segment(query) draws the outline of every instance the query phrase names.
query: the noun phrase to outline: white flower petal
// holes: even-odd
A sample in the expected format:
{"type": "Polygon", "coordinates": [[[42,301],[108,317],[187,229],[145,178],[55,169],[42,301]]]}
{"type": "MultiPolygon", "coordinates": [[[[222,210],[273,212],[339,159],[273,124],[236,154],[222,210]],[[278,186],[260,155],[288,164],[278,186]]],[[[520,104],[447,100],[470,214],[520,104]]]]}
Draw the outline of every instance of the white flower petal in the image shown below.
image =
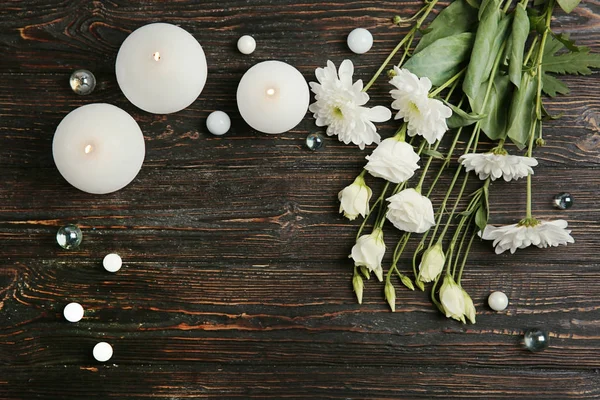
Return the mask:
{"type": "Polygon", "coordinates": [[[421,159],[415,152],[413,146],[403,141],[399,141],[394,138],[387,138],[373,152],[373,153],[365,158],[369,161],[364,168],[373,176],[385,179],[393,183],[401,183],[411,178],[419,167],[417,162],[421,159]]]}
{"type": "Polygon", "coordinates": [[[553,221],[538,221],[538,223],[532,226],[515,224],[497,227],[488,224],[480,235],[485,240],[493,240],[493,244],[496,254],[500,254],[507,250],[513,253],[518,249],[526,248],[532,245],[542,248],[553,247],[570,243],[574,243],[574,239],[570,234],[571,231],[566,229],[569,224],[563,220],[557,220],[553,221]]]}
{"type": "Polygon", "coordinates": [[[423,233],[435,225],[434,213],[432,203],[427,197],[423,196],[414,189],[405,189],[386,200],[389,201],[388,210],[386,216],[389,221],[398,229],[408,232],[423,233]]]}

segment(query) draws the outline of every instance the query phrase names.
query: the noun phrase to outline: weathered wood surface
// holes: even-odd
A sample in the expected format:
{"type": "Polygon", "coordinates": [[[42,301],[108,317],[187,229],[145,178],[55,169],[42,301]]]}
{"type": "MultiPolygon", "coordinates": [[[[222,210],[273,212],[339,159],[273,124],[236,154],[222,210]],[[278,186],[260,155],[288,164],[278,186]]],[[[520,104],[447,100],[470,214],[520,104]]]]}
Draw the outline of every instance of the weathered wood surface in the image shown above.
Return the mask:
{"type": "MultiPolygon", "coordinates": [[[[235,88],[244,71],[258,61],[274,58],[292,63],[311,81],[315,67],[349,58],[355,62],[358,76],[367,80],[405,30],[389,24],[392,15],[414,13],[419,2],[345,1],[106,2],[0,1],[0,382],[0,399],[150,398],[169,399],[221,396],[231,398],[600,398],[600,265],[597,252],[600,247],[600,185],[599,80],[596,76],[567,78],[573,94],[550,102],[551,111],[565,116],[544,126],[548,146],[539,151],[534,186],[536,216],[568,219],[577,243],[567,248],[519,251],[516,255],[494,256],[489,243],[475,243],[464,281],[478,308],[478,324],[463,326],[438,314],[426,294],[397,288],[397,313],[389,313],[379,285],[368,283],[363,306],[356,305],[350,284],[351,265],[347,258],[357,226],[337,215],[336,193],[360,171],[366,153],[328,138],[325,150],[313,153],[302,146],[307,133],[318,131],[309,115],[294,131],[278,136],[258,134],[247,127],[236,112],[235,88]],[[132,113],[144,131],[148,153],[142,171],[130,186],[112,195],[93,196],[69,187],[55,169],[51,155],[51,139],[58,122],[74,107],[94,102],[110,102],[132,113]],[[131,30],[155,20],[179,24],[200,40],[207,54],[210,74],[204,93],[189,109],[167,116],[145,114],[127,102],[117,86],[113,70],[118,47],[131,30]],[[552,346],[542,354],[527,353],[519,344],[524,329],[537,325],[551,331],[552,346]],[[345,48],[345,35],[358,25],[373,30],[376,41],[373,51],[359,57],[345,48]],[[70,221],[84,228],[84,243],[77,251],[63,251],[53,242],[57,227],[70,221]],[[100,81],[94,94],[81,98],[69,91],[68,76],[76,68],[89,68],[100,81]],[[210,136],[203,125],[207,114],[214,109],[226,110],[233,118],[233,132],[223,137],[210,136]],[[72,325],[61,320],[61,309],[70,301],[78,301],[88,310],[84,321],[72,325]],[[484,304],[491,290],[504,290],[512,301],[506,313],[494,313],[484,304]],[[114,344],[115,356],[106,366],[93,361],[90,348],[101,339],[114,344]],[[122,253],[126,266],[115,275],[105,273],[99,261],[111,251],[122,253]],[[252,56],[243,56],[234,48],[238,36],[249,33],[257,37],[258,49],[252,56]],[[549,201],[559,191],[572,191],[577,205],[567,211],[556,211],[549,201]]],[[[571,15],[558,14],[553,24],[557,31],[570,32],[577,41],[600,51],[599,4],[588,0],[571,15]]],[[[493,222],[510,223],[523,216],[525,183],[493,183],[493,222]]],[[[388,102],[385,83],[371,91],[374,104],[388,102]]],[[[391,122],[380,127],[384,136],[392,134],[395,124],[391,122]]],[[[389,247],[398,233],[388,230],[389,247]]],[[[450,171],[440,185],[450,181],[450,171]]]]}

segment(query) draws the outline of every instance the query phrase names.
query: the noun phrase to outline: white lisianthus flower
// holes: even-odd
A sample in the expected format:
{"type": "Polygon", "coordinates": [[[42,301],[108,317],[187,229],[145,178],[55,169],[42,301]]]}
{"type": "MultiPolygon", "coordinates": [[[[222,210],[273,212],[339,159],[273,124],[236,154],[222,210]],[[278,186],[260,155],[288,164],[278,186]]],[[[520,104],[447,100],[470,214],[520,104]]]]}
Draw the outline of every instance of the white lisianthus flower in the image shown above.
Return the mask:
{"type": "Polygon", "coordinates": [[[455,319],[464,323],[465,323],[465,300],[462,289],[454,280],[450,274],[446,274],[439,292],[440,300],[444,312],[446,317],[455,319]]]}
{"type": "Polygon", "coordinates": [[[389,221],[398,229],[408,232],[419,233],[423,233],[435,225],[434,213],[431,201],[426,197],[422,195],[414,189],[405,189],[386,199],[389,201],[388,210],[386,216],[389,221]]]}
{"type": "Polygon", "coordinates": [[[379,281],[383,281],[382,261],[386,248],[383,238],[383,231],[379,228],[375,228],[371,234],[363,235],[358,238],[356,243],[352,248],[350,256],[354,261],[356,267],[364,266],[376,275],[379,281]]]}
{"type": "Polygon", "coordinates": [[[423,254],[419,268],[419,280],[423,282],[429,282],[434,281],[443,270],[445,263],[446,257],[440,241],[433,246],[427,249],[423,254]]]}
{"type": "Polygon", "coordinates": [[[493,240],[493,244],[496,254],[500,254],[507,250],[513,253],[518,249],[522,249],[532,245],[536,246],[540,248],[553,247],[570,243],[574,243],[574,239],[570,234],[571,230],[567,230],[568,224],[566,220],[540,221],[533,219],[525,219],[517,224],[497,227],[488,224],[483,231],[478,234],[485,240],[493,240]]]}
{"type": "Polygon", "coordinates": [[[465,309],[464,310],[464,316],[473,324],[477,323],[476,322],[476,310],[472,300],[468,293],[463,289],[461,288],[464,300],[465,309]]]}
{"type": "Polygon", "coordinates": [[[505,152],[498,154],[498,152],[491,152],[487,153],[476,153],[466,154],[460,157],[459,161],[465,168],[467,172],[474,171],[482,181],[489,177],[492,181],[502,177],[506,182],[525,177],[534,173],[532,167],[537,166],[538,162],[535,158],[531,157],[518,156],[510,155],[505,152]]]}
{"type": "Polygon", "coordinates": [[[314,115],[317,126],[327,126],[326,134],[330,136],[337,135],[339,140],[345,144],[354,143],[362,149],[367,145],[380,142],[380,137],[373,122],[385,122],[391,118],[391,112],[388,108],[381,106],[370,108],[364,106],[369,100],[368,94],[362,91],[363,87],[362,79],[352,83],[352,78],[354,70],[353,63],[349,60],[344,60],[341,64],[338,72],[333,62],[328,61],[326,68],[317,68],[315,74],[319,83],[311,82],[309,84],[315,96],[316,101],[308,107],[314,115]]]}
{"type": "Polygon", "coordinates": [[[413,146],[395,137],[384,140],[377,146],[371,155],[365,158],[369,161],[364,168],[373,176],[385,179],[396,184],[404,182],[411,178],[419,167],[417,162],[421,159],[414,150],[413,146]]]}
{"type": "Polygon", "coordinates": [[[369,213],[369,202],[372,195],[372,190],[366,184],[364,179],[362,176],[358,176],[351,185],[346,187],[338,193],[338,198],[340,202],[339,213],[343,212],[345,217],[352,221],[359,215],[363,217],[369,213]]]}
{"type": "Polygon", "coordinates": [[[419,135],[424,137],[428,143],[432,144],[441,139],[444,134],[448,129],[446,121],[452,114],[452,110],[440,101],[436,99],[429,98],[429,91],[432,86],[431,81],[426,77],[420,78],[406,69],[401,69],[394,67],[395,76],[389,82],[397,88],[390,91],[393,98],[392,108],[398,111],[394,118],[397,119],[404,119],[408,124],[407,132],[409,136],[419,135]]]}

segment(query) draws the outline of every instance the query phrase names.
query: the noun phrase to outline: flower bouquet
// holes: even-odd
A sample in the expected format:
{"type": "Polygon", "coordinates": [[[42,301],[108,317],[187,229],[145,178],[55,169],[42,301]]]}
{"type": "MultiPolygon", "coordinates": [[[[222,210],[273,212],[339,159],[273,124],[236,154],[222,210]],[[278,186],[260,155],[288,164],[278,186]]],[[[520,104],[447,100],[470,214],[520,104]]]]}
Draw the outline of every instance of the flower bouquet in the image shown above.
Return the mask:
{"type": "Polygon", "coordinates": [[[535,219],[532,210],[532,176],[538,161],[533,157],[535,148],[544,145],[543,122],[557,117],[549,115],[543,103],[544,98],[568,93],[568,87],[555,75],[568,74],[591,74],[590,68],[600,66],[600,58],[587,48],[578,46],[566,35],[552,32],[551,21],[557,5],[569,14],[577,5],[579,0],[502,1],[498,0],[456,0],[444,9],[425,27],[425,22],[438,0],[429,0],[410,18],[395,17],[393,23],[411,26],[369,82],[353,81],[354,65],[347,59],[337,68],[331,61],[316,70],[317,81],[310,84],[316,100],[310,107],[318,126],[326,126],[326,133],[347,144],[353,143],[363,150],[366,145],[377,144],[362,171],[351,184],[339,192],[340,212],[350,220],[363,217],[350,256],[354,263],[352,283],[358,302],[362,303],[364,282],[374,274],[384,285],[384,295],[391,309],[395,311],[395,279],[408,288],[425,290],[425,284],[431,283],[431,300],[443,314],[458,321],[475,323],[476,311],[473,302],[461,283],[469,252],[475,239],[491,240],[497,254],[533,246],[542,248],[569,244],[574,242],[565,220],[546,221],[535,219]],[[498,178],[508,182],[526,178],[527,201],[523,216],[512,225],[496,226],[490,224],[489,184],[498,178]],[[397,133],[382,141],[374,123],[388,121],[393,115],[385,106],[368,107],[368,90],[387,68],[394,119],[399,121],[397,133]],[[386,269],[382,263],[387,248],[382,227],[388,222],[403,232],[393,251],[392,263],[386,269]],[[450,167],[456,169],[440,204],[432,204],[430,197],[443,173],[450,167]],[[399,262],[410,239],[416,236],[418,243],[412,257],[412,272],[402,271],[399,262]],[[366,180],[369,176],[386,180],[381,193],[371,202],[373,193],[366,180]],[[467,192],[467,182],[475,177],[481,182],[477,190],[467,192]],[[494,143],[494,148],[482,151],[483,138],[494,143]],[[387,67],[397,57],[396,66],[387,67]]]}

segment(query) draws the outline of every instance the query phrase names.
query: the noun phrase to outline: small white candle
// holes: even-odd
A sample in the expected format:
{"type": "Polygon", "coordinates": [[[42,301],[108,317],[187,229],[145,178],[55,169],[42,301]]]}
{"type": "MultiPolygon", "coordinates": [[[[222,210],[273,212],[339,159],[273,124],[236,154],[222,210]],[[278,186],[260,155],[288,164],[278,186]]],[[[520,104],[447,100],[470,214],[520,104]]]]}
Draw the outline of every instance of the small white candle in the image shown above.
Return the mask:
{"type": "Polygon", "coordinates": [[[157,114],[166,114],[180,111],[193,103],[200,94],[205,84],[207,76],[207,67],[206,58],[202,47],[192,35],[183,29],[174,25],[163,23],[153,23],[137,29],[128,36],[120,47],[116,61],[116,75],[119,86],[130,102],[145,111],[157,114]]]}
{"type": "Polygon", "coordinates": [[[116,253],[113,253],[106,255],[103,260],[103,265],[106,270],[113,273],[119,271],[122,265],[122,261],[121,257],[117,254],[116,253]]]}
{"type": "Polygon", "coordinates": [[[141,168],[145,155],[144,137],[137,123],[128,113],[113,105],[99,103],[86,105],[78,108],[69,113],[61,122],[57,128],[53,141],[53,154],[55,163],[60,173],[71,185],[85,192],[97,194],[105,194],[121,189],[133,180],[141,168]]]}
{"type": "Polygon", "coordinates": [[[63,314],[66,320],[70,322],[78,322],[83,318],[84,314],[84,309],[79,303],[73,302],[66,305],[63,311],[63,314]]]}
{"type": "Polygon", "coordinates": [[[309,103],[309,87],[301,73],[295,67],[280,61],[269,60],[259,63],[250,68],[244,75],[239,84],[237,92],[237,102],[240,113],[244,120],[253,128],[261,132],[272,134],[282,133],[291,130],[302,120],[307,111],[309,103]]]}
{"type": "Polygon", "coordinates": [[[113,351],[112,347],[109,343],[103,342],[99,342],[94,346],[93,351],[93,355],[96,360],[100,362],[105,362],[109,360],[112,356],[113,355],[113,351]]]}

